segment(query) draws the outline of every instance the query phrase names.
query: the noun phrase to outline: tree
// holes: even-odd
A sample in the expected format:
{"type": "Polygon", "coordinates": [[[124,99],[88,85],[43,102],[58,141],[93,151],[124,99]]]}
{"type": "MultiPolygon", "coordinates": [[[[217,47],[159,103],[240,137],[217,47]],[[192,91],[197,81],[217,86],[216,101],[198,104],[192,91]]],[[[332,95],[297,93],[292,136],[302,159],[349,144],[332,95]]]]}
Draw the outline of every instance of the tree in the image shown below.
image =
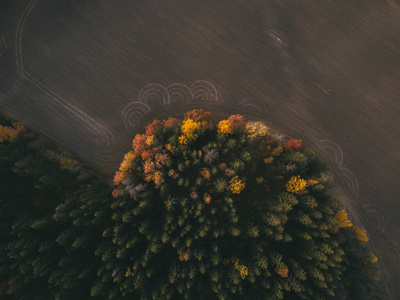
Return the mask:
{"type": "Polygon", "coordinates": [[[202,129],[207,129],[208,127],[212,127],[215,123],[216,125],[216,120],[210,112],[205,111],[202,109],[196,109],[185,113],[184,118],[184,120],[191,119],[196,122],[198,122],[202,124],[202,129]]]}
{"type": "Polygon", "coordinates": [[[133,141],[133,148],[135,153],[139,155],[141,155],[144,150],[145,152],[146,146],[146,135],[136,135],[133,141]]]}
{"type": "Polygon", "coordinates": [[[288,182],[286,184],[286,188],[288,192],[296,193],[297,194],[303,191],[304,191],[307,186],[307,181],[301,178],[300,175],[296,175],[298,176],[292,176],[288,182]]]}
{"type": "Polygon", "coordinates": [[[285,149],[291,152],[294,151],[300,151],[303,147],[301,138],[300,140],[293,139],[289,139],[285,145],[285,149]]]}
{"type": "Polygon", "coordinates": [[[246,133],[248,137],[253,138],[262,137],[267,135],[268,131],[268,127],[262,122],[247,122],[245,128],[246,133]]]}
{"type": "Polygon", "coordinates": [[[156,131],[157,128],[162,126],[165,123],[158,120],[154,120],[154,121],[146,126],[146,133],[144,133],[148,136],[154,135],[156,131]]]}
{"type": "Polygon", "coordinates": [[[234,132],[235,131],[237,131],[240,127],[244,127],[246,124],[246,120],[244,116],[238,114],[236,115],[231,115],[227,120],[232,124],[234,132]]]}
{"type": "Polygon", "coordinates": [[[369,239],[367,235],[366,230],[355,225],[352,226],[352,227],[357,236],[357,239],[362,242],[365,243],[369,241],[369,239]]]}
{"type": "Polygon", "coordinates": [[[223,120],[218,123],[218,133],[221,134],[232,134],[234,131],[234,127],[232,123],[228,120],[223,120]]]}

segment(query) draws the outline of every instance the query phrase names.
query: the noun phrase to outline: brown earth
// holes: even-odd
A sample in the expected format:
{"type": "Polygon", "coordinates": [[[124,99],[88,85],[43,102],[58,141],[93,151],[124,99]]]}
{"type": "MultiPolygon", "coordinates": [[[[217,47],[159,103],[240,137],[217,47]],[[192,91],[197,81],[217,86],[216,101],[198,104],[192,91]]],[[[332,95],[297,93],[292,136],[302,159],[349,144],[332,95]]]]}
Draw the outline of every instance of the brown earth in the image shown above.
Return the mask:
{"type": "Polygon", "coordinates": [[[392,299],[400,299],[400,174],[399,170],[400,152],[400,3],[394,0],[296,0],[267,1],[221,0],[217,1],[105,0],[92,1],[88,0],[57,1],[51,0],[3,0],[0,5],[0,107],[2,112],[25,122],[40,132],[54,139],[80,156],[90,165],[109,171],[119,163],[133,136],[148,120],[180,114],[194,107],[202,107],[222,115],[241,113],[249,117],[265,120],[285,135],[301,138],[332,166],[332,172],[339,183],[335,195],[346,203],[353,218],[368,230],[373,248],[378,255],[385,283],[392,299]]]}

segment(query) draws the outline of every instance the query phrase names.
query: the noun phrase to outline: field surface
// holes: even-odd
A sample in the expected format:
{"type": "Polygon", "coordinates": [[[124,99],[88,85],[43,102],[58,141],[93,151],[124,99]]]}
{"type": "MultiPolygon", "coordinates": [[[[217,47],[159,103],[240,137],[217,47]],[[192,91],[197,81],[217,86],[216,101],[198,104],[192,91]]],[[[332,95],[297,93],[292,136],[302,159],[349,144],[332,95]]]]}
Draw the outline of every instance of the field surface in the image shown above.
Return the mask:
{"type": "Polygon", "coordinates": [[[325,0],[267,1],[221,0],[217,1],[105,0],[75,0],[65,1],[43,0],[2,0],[0,6],[0,112],[22,121],[66,147],[92,166],[108,172],[117,166],[135,134],[151,119],[181,114],[193,108],[204,108],[223,116],[233,113],[241,113],[251,119],[262,119],[284,136],[300,138],[331,166],[333,175],[338,183],[335,193],[347,206],[353,220],[367,229],[391,299],[400,299],[400,86],[400,3],[395,0],[325,0]]]}

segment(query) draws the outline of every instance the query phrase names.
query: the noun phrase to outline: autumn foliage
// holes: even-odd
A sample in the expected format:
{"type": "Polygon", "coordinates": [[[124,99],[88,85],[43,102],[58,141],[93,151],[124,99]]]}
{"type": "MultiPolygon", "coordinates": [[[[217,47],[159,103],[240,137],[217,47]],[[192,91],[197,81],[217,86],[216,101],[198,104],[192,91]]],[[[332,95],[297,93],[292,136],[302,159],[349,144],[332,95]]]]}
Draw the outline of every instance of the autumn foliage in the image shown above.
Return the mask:
{"type": "Polygon", "coordinates": [[[238,130],[240,128],[244,128],[247,124],[245,119],[243,116],[239,115],[232,115],[226,120],[221,120],[218,124],[218,133],[221,134],[232,134],[238,130]]]}
{"type": "Polygon", "coordinates": [[[167,128],[171,129],[177,127],[179,123],[179,120],[175,118],[171,117],[169,117],[169,118],[163,121],[163,125],[166,129],[167,128]]]}
{"type": "Polygon", "coordinates": [[[4,126],[0,125],[0,142],[15,142],[18,137],[18,136],[26,131],[26,127],[21,123],[13,123],[12,127],[10,126],[4,126]]]}
{"type": "Polygon", "coordinates": [[[262,122],[256,121],[258,122],[247,122],[245,128],[246,133],[249,138],[257,138],[266,136],[268,132],[268,127],[262,122]]]}
{"type": "Polygon", "coordinates": [[[370,262],[371,263],[376,263],[378,260],[377,256],[372,253],[368,253],[365,257],[366,261],[370,262]]]}
{"type": "Polygon", "coordinates": [[[271,156],[278,156],[282,153],[283,149],[282,146],[278,145],[280,146],[278,146],[271,151],[271,156]]]}
{"type": "Polygon", "coordinates": [[[196,131],[200,129],[202,125],[201,124],[200,122],[195,122],[195,121],[191,119],[187,119],[185,120],[184,120],[182,125],[181,128],[181,135],[179,138],[179,143],[184,145],[188,143],[189,140],[194,140],[196,139],[198,135],[196,131]]]}
{"type": "Polygon", "coordinates": [[[114,199],[119,198],[117,197],[121,194],[120,193],[118,189],[114,189],[112,193],[112,195],[114,199]]]}
{"type": "Polygon", "coordinates": [[[128,173],[132,167],[133,165],[133,160],[135,159],[136,155],[132,152],[127,152],[129,153],[125,154],[124,159],[120,165],[119,170],[119,171],[115,173],[114,180],[114,184],[117,185],[123,181],[127,177],[128,173]]]}
{"type": "Polygon", "coordinates": [[[243,180],[240,180],[238,176],[234,176],[230,181],[229,190],[234,194],[240,194],[243,189],[245,188],[245,184],[243,180]]]}
{"type": "Polygon", "coordinates": [[[244,279],[247,277],[248,273],[248,269],[245,265],[241,264],[240,264],[239,260],[236,260],[234,264],[235,269],[239,271],[240,272],[240,276],[243,280],[244,279]]]}
{"type": "Polygon", "coordinates": [[[147,125],[145,129],[146,129],[146,135],[149,136],[154,135],[155,133],[156,129],[162,125],[163,125],[163,122],[160,121],[156,119],[157,120],[155,120],[151,123],[147,125]]]}
{"type": "MultiPolygon", "coordinates": [[[[111,270],[128,270],[114,281],[127,294],[145,295],[150,290],[154,299],[194,299],[200,296],[207,299],[282,299],[286,297],[296,299],[328,299],[344,286],[340,283],[342,277],[351,282],[351,268],[344,267],[346,253],[343,249],[348,234],[352,238],[351,247],[363,247],[368,239],[364,230],[352,224],[341,204],[330,196],[324,185],[323,168],[315,158],[314,153],[303,147],[301,140],[290,139],[284,145],[269,133],[269,128],[262,122],[248,122],[242,115],[233,115],[226,119],[218,121],[210,113],[200,109],[186,113],[183,120],[172,118],[162,121],[156,120],[146,126],[146,133],[135,135],[131,151],[126,154],[114,178],[113,209],[112,248],[115,256],[104,254],[104,259],[111,270]]],[[[361,256],[363,264],[372,264],[376,259],[365,254],[361,256]]]]}
{"type": "Polygon", "coordinates": [[[292,193],[298,193],[302,191],[304,191],[307,186],[307,181],[301,178],[300,175],[299,175],[289,178],[291,179],[287,182],[286,187],[287,191],[288,191],[292,193]]]}
{"type": "Polygon", "coordinates": [[[348,215],[344,208],[343,209],[339,211],[336,216],[337,224],[338,228],[344,228],[353,226],[352,222],[348,219],[348,215]]]}
{"type": "Polygon", "coordinates": [[[207,112],[196,110],[187,114],[184,120],[172,118],[153,122],[146,127],[146,132],[133,137],[132,147],[123,158],[114,178],[114,185],[86,168],[81,162],[63,149],[34,136],[23,127],[7,120],[1,125],[2,137],[0,144],[0,213],[1,217],[0,228],[0,298],[11,299],[275,299],[385,299],[380,284],[376,256],[370,252],[366,231],[350,222],[343,205],[329,194],[324,167],[307,148],[291,151],[283,146],[279,137],[270,135],[267,127],[261,122],[249,122],[239,115],[233,115],[220,124],[207,112]]]}
{"type": "Polygon", "coordinates": [[[357,236],[357,239],[362,242],[366,242],[365,243],[369,241],[369,239],[367,235],[366,230],[358,226],[354,225],[352,227],[357,236]]]}
{"type": "Polygon", "coordinates": [[[202,168],[200,172],[200,173],[203,177],[204,179],[209,180],[210,180],[211,176],[211,173],[209,169],[207,168],[202,168]]]}
{"type": "Polygon", "coordinates": [[[299,140],[293,139],[289,139],[285,145],[285,149],[292,152],[293,151],[298,151],[302,150],[303,146],[302,144],[302,140],[300,138],[299,140]]]}
{"type": "Polygon", "coordinates": [[[137,134],[134,139],[133,142],[133,149],[136,154],[141,155],[144,150],[145,152],[146,146],[146,142],[147,136],[142,134],[137,134]]]}
{"type": "Polygon", "coordinates": [[[240,128],[245,126],[246,124],[246,120],[244,116],[237,114],[239,115],[232,115],[226,120],[233,126],[233,130],[236,131],[240,128]]]}
{"type": "Polygon", "coordinates": [[[280,276],[284,278],[288,277],[289,271],[287,267],[284,267],[286,268],[276,269],[275,270],[279,275],[280,276]]]}
{"type": "Polygon", "coordinates": [[[232,123],[228,120],[223,120],[218,123],[218,133],[221,134],[232,134],[234,131],[234,127],[232,123]]]}
{"type": "Polygon", "coordinates": [[[202,109],[196,109],[185,113],[184,118],[184,120],[190,119],[201,124],[203,130],[213,126],[216,122],[216,120],[210,112],[205,111],[202,109]]]}

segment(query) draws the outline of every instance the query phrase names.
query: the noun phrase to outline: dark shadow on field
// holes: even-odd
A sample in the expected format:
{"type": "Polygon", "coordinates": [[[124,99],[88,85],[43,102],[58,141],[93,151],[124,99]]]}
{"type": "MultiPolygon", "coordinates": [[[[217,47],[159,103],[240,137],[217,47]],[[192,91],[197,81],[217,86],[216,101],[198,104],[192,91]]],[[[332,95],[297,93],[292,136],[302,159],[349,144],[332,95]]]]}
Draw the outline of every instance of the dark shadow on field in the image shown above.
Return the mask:
{"type": "Polygon", "coordinates": [[[368,229],[373,247],[380,258],[380,266],[392,299],[400,299],[400,205],[399,200],[400,162],[400,73],[400,5],[396,0],[282,1],[184,1],[78,0],[64,1],[42,0],[5,1],[0,3],[0,105],[2,112],[21,120],[70,149],[91,165],[110,171],[119,163],[135,132],[140,131],[148,120],[181,114],[192,108],[201,107],[220,114],[242,113],[248,117],[266,120],[273,127],[290,136],[301,138],[332,166],[332,171],[341,187],[336,193],[348,206],[352,216],[368,229]]]}

